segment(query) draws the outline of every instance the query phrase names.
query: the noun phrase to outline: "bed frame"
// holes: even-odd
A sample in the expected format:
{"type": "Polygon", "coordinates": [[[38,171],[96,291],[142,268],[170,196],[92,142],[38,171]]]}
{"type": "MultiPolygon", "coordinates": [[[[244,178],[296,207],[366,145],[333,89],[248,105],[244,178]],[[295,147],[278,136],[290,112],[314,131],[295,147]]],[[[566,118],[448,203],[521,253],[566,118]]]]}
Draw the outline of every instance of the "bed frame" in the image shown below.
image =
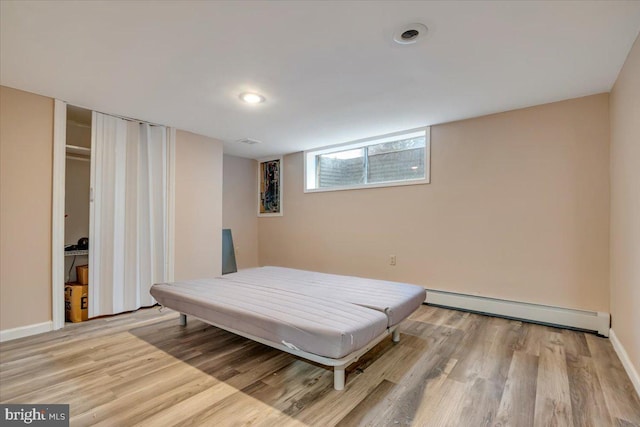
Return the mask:
{"type": "MultiPolygon", "coordinates": [[[[303,351],[299,349],[294,345],[284,341],[281,343],[274,342],[225,326],[218,324],[190,315],[192,317],[210,325],[274,348],[314,362],[333,367],[334,373],[334,389],[339,391],[344,389],[345,383],[345,369],[353,363],[388,336],[392,335],[393,342],[396,343],[400,341],[400,335],[397,329],[398,324],[386,329],[384,333],[375,338],[362,348],[339,359],[334,359],[303,351]]],[[[180,312],[180,326],[186,326],[187,322],[187,315],[180,312]]]]}

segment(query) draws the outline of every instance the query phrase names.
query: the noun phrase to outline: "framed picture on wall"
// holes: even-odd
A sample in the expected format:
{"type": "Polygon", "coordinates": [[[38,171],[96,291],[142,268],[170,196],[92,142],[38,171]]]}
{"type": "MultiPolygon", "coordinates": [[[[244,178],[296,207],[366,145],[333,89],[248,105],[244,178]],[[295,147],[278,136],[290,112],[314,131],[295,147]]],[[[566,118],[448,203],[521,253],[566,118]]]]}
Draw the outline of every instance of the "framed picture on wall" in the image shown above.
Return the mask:
{"type": "Polygon", "coordinates": [[[258,217],[277,216],[283,216],[282,196],[283,184],[283,159],[281,157],[269,158],[259,160],[258,175],[258,217]]]}

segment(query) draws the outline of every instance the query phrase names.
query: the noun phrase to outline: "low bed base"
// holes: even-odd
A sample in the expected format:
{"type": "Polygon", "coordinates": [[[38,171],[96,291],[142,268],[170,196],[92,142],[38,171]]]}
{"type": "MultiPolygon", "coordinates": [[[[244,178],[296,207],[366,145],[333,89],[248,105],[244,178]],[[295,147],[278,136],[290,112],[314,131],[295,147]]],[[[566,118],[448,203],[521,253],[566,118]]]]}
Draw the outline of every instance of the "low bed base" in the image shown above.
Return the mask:
{"type": "MultiPolygon", "coordinates": [[[[343,390],[345,385],[345,369],[353,363],[388,336],[392,335],[393,342],[397,343],[400,339],[400,335],[397,329],[398,325],[386,329],[384,333],[374,339],[364,347],[350,354],[339,359],[334,359],[303,351],[291,344],[277,343],[225,326],[218,324],[190,315],[192,317],[210,325],[274,348],[314,362],[333,367],[334,369],[334,390],[343,390]]],[[[187,322],[187,315],[180,312],[180,326],[186,326],[187,322]]]]}

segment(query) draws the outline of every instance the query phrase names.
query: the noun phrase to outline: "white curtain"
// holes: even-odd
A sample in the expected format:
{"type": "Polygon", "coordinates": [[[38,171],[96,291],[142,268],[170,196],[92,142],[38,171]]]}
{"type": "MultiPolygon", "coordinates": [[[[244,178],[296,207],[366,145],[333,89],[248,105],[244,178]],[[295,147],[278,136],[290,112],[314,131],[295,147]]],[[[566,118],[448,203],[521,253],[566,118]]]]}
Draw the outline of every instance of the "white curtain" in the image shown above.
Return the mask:
{"type": "Polygon", "coordinates": [[[156,304],[149,292],[151,285],[166,279],[167,216],[167,131],[165,127],[136,122],[94,112],[92,126],[92,137],[90,231],[89,275],[89,317],[120,313],[156,304]]]}

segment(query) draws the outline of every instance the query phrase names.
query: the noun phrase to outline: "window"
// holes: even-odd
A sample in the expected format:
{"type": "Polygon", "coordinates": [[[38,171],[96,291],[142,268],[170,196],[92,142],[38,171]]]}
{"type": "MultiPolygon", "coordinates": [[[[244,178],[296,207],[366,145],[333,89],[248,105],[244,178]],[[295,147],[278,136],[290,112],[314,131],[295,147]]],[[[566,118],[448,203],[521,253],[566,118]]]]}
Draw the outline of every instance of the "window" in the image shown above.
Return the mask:
{"type": "Polygon", "coordinates": [[[305,192],[338,190],[429,183],[429,127],[423,130],[399,133],[304,152],[305,164],[305,192]]]}

